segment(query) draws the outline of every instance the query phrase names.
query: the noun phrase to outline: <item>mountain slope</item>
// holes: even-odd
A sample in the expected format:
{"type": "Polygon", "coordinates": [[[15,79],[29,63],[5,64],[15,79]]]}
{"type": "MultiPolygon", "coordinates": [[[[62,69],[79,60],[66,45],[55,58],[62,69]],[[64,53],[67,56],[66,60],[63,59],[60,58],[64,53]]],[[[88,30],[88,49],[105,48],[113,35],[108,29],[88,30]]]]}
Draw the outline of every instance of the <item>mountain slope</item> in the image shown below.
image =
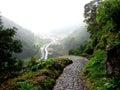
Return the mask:
{"type": "Polygon", "coordinates": [[[80,45],[89,40],[90,35],[87,31],[85,25],[82,26],[81,24],[81,26],[77,28],[73,31],[63,40],[64,46],[64,48],[69,50],[72,49],[79,48],[80,46],[80,45]]]}
{"type": "Polygon", "coordinates": [[[35,41],[39,39],[38,37],[34,35],[35,34],[30,31],[22,27],[8,19],[7,18],[2,16],[1,18],[2,20],[3,26],[6,28],[10,28],[14,27],[17,28],[16,33],[16,34],[15,38],[21,40],[23,47],[23,52],[19,54],[16,54],[14,55],[22,59],[25,58],[27,58],[33,56],[38,53],[38,47],[37,47],[34,45],[35,41]]]}

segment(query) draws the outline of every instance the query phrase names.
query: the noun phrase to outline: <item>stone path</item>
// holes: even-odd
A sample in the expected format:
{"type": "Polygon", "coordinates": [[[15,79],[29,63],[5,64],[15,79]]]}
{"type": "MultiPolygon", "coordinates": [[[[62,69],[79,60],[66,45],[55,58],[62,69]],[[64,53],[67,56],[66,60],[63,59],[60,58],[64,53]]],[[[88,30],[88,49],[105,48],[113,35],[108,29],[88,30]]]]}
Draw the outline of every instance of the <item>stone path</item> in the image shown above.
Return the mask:
{"type": "Polygon", "coordinates": [[[53,90],[88,90],[84,85],[82,81],[81,75],[81,71],[83,67],[87,61],[87,59],[82,57],[76,56],[63,56],[69,58],[73,61],[73,63],[66,67],[63,72],[60,76],[56,81],[56,85],[54,86],[53,90]]]}

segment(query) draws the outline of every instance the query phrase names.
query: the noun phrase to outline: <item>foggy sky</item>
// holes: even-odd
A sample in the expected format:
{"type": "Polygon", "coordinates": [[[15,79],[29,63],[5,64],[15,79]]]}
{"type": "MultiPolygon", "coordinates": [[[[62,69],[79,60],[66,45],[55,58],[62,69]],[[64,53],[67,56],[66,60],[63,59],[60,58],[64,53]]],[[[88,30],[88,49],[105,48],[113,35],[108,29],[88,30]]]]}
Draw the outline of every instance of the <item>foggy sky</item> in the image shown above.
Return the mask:
{"type": "Polygon", "coordinates": [[[20,25],[26,28],[31,30],[36,33],[42,32],[46,33],[47,32],[51,32],[49,31],[53,30],[69,26],[75,26],[81,24],[83,21],[83,17],[84,5],[90,1],[92,0],[0,0],[0,10],[3,16],[4,16],[15,22],[20,25]]]}

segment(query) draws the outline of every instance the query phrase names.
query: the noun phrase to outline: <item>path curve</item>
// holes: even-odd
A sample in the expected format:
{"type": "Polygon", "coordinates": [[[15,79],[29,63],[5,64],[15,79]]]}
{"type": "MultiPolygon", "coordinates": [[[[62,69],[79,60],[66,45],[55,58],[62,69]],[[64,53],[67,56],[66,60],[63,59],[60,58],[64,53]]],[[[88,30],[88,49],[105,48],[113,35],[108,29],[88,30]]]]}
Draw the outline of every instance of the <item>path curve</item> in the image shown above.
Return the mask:
{"type": "Polygon", "coordinates": [[[87,59],[83,57],[75,56],[63,56],[66,58],[70,58],[73,62],[73,63],[69,65],[65,68],[63,72],[60,76],[56,81],[56,85],[54,86],[53,90],[88,90],[84,85],[82,81],[81,71],[83,67],[87,61],[87,59]]]}

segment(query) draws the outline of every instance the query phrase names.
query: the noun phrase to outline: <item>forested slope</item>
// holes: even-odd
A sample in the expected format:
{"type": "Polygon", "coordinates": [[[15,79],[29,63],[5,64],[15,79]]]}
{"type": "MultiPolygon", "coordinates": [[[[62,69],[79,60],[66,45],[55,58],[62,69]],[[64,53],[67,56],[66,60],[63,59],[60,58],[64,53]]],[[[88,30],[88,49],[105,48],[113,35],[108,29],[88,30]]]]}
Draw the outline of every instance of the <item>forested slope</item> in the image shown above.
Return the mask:
{"type": "Polygon", "coordinates": [[[71,49],[75,48],[79,48],[81,44],[82,44],[88,41],[90,36],[90,33],[87,32],[87,29],[84,24],[82,25],[81,26],[77,28],[72,32],[64,39],[62,43],[63,43],[64,47],[64,49],[70,50],[71,49]]]}
{"type": "MultiPolygon", "coordinates": [[[[90,86],[91,90],[120,90],[120,57],[119,59],[120,53],[120,0],[103,0],[105,1],[99,0],[94,0],[89,3],[85,5],[84,10],[85,8],[84,13],[85,21],[87,25],[87,31],[90,32],[90,40],[79,49],[80,50],[78,54],[79,55],[84,55],[90,58],[89,59],[89,60],[85,67],[83,71],[83,75],[88,83],[89,83],[89,88],[90,86]]],[[[70,55],[71,54],[75,54],[76,53],[71,51],[70,55]]]]}
{"type": "MultiPolygon", "coordinates": [[[[77,49],[81,46],[80,45],[88,41],[90,36],[90,33],[88,33],[86,28],[85,25],[86,24],[83,24],[79,26],[76,26],[76,28],[72,28],[68,30],[64,29],[65,30],[68,32],[63,31],[65,32],[63,33],[60,33],[56,36],[58,36],[57,39],[58,37],[57,44],[50,45],[49,49],[50,48],[53,50],[49,51],[52,53],[48,56],[51,57],[56,57],[66,55],[68,55],[69,51],[69,50],[74,49],[79,50],[77,49]]],[[[62,30],[60,31],[62,32],[62,30]]]]}
{"type": "Polygon", "coordinates": [[[15,54],[15,56],[19,57],[21,59],[27,58],[33,56],[37,54],[39,50],[39,46],[38,46],[34,43],[41,43],[42,45],[42,40],[41,42],[39,37],[34,35],[35,34],[31,32],[31,31],[24,28],[15,23],[8,19],[2,16],[2,18],[1,16],[2,22],[5,28],[12,28],[13,27],[17,29],[16,32],[17,30],[16,36],[15,34],[15,38],[21,40],[23,46],[22,51],[23,52],[19,54],[15,54]]]}

